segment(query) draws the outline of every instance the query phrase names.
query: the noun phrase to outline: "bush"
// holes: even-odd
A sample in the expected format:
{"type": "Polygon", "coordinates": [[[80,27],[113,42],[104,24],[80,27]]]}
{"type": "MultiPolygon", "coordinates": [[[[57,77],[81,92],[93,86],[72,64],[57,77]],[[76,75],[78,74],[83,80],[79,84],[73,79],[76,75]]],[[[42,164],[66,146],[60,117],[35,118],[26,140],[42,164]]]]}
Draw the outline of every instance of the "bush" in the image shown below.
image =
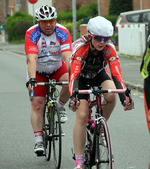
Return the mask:
{"type": "Polygon", "coordinates": [[[133,9],[133,0],[110,0],[109,11],[109,15],[118,15],[122,12],[128,11],[132,11],[133,9]]]}
{"type": "Polygon", "coordinates": [[[24,38],[26,30],[31,26],[33,25],[33,18],[32,16],[20,11],[18,12],[16,12],[12,17],[11,15],[8,19],[7,17],[6,24],[6,28],[8,35],[8,39],[9,41],[16,40],[20,40],[24,38]]]}
{"type": "Polygon", "coordinates": [[[114,27],[115,29],[116,20],[117,22],[118,16],[116,15],[105,15],[104,17],[110,21],[112,22],[112,24],[114,27]]]}
{"type": "Polygon", "coordinates": [[[88,6],[84,6],[86,5],[80,6],[82,7],[78,9],[77,12],[77,20],[81,20],[82,18],[93,17],[98,15],[98,13],[97,4],[93,3],[92,3],[88,6]]]}
{"type": "MultiPolygon", "coordinates": [[[[73,41],[73,23],[71,22],[63,22],[59,23],[61,24],[67,28],[70,33],[72,39],[73,41]]],[[[81,37],[80,36],[80,26],[81,22],[79,21],[78,20],[76,27],[77,25],[77,38],[81,37]]]]}
{"type": "Polygon", "coordinates": [[[70,8],[70,10],[62,12],[59,12],[57,15],[57,21],[60,22],[67,22],[65,21],[70,22],[72,21],[72,11],[70,8]]]}

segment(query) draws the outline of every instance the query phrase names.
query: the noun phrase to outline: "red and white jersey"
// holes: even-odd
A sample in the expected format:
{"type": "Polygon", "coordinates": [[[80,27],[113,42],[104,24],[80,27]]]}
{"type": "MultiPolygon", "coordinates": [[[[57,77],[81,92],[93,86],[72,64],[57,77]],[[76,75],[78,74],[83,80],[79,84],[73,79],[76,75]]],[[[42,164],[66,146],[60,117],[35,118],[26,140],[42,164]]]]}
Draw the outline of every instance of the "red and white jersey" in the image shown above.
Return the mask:
{"type": "Polygon", "coordinates": [[[37,68],[37,72],[44,75],[49,75],[54,72],[58,70],[62,65],[62,57],[61,53],[68,51],[71,51],[71,46],[72,42],[69,31],[63,26],[57,23],[56,26],[56,28],[53,34],[49,36],[47,36],[42,33],[38,24],[33,26],[27,30],[25,38],[25,50],[26,54],[36,54],[38,55],[37,68]]]}
{"type": "Polygon", "coordinates": [[[94,77],[100,72],[103,67],[106,67],[107,64],[109,64],[110,71],[112,76],[112,78],[115,84],[117,89],[125,88],[121,73],[119,59],[116,52],[115,48],[113,44],[108,42],[105,47],[101,52],[99,56],[96,58],[94,59],[98,59],[93,63],[88,61],[89,55],[89,43],[88,39],[83,36],[79,39],[75,41],[72,45],[73,50],[72,55],[70,59],[69,71],[70,79],[69,87],[70,89],[70,94],[72,97],[72,93],[74,89],[74,84],[77,84],[78,78],[80,76],[84,76],[85,78],[89,78],[89,79],[94,77]]]}

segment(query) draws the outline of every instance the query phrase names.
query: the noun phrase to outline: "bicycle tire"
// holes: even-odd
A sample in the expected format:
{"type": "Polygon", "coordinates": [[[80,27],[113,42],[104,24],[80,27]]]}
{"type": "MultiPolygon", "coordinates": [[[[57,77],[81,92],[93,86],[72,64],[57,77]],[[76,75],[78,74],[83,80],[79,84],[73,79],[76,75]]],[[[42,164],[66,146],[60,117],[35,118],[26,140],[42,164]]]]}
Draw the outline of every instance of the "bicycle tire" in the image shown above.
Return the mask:
{"type": "Polygon", "coordinates": [[[86,141],[84,155],[84,161],[85,159],[84,164],[85,164],[84,168],[87,169],[92,169],[92,167],[90,163],[91,156],[90,158],[90,156],[92,149],[93,146],[92,145],[91,134],[90,136],[89,131],[87,128],[86,137],[86,141]]]}
{"type": "Polygon", "coordinates": [[[53,116],[53,132],[52,130],[53,135],[52,140],[53,146],[53,150],[54,162],[56,169],[59,169],[61,165],[62,149],[62,132],[60,118],[58,105],[56,104],[58,104],[56,101],[55,103],[52,107],[52,111],[51,109],[53,116]]]}
{"type": "Polygon", "coordinates": [[[51,132],[51,123],[52,119],[50,117],[48,113],[48,109],[46,104],[45,106],[43,116],[43,124],[44,122],[43,127],[43,138],[45,153],[46,160],[49,161],[51,157],[51,141],[52,141],[49,136],[51,132]]]}
{"type": "Polygon", "coordinates": [[[101,137],[98,133],[98,136],[97,134],[95,139],[96,145],[96,154],[95,158],[96,164],[96,169],[112,169],[113,167],[113,158],[111,145],[110,136],[106,120],[103,118],[101,118],[99,122],[99,128],[101,132],[101,128],[104,132],[105,143],[101,143],[101,137]]]}

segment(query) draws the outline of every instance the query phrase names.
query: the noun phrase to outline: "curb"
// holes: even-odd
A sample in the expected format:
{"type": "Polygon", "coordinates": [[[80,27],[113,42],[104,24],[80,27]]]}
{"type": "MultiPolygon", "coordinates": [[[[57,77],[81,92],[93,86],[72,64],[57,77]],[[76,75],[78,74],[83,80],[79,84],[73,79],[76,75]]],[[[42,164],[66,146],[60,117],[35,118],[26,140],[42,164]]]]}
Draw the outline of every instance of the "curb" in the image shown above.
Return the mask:
{"type": "Polygon", "coordinates": [[[127,81],[124,81],[126,87],[128,87],[132,89],[136,89],[140,92],[143,92],[143,86],[139,84],[135,84],[127,81]]]}

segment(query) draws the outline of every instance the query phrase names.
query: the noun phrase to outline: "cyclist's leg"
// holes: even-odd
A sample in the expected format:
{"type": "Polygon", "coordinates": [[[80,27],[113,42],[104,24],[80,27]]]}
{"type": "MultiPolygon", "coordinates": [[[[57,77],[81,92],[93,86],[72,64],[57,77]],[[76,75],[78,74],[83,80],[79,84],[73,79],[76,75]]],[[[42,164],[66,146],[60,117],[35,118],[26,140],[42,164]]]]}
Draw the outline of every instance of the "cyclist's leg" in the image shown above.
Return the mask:
{"type": "MultiPolygon", "coordinates": [[[[68,118],[67,117],[66,111],[65,110],[63,106],[64,106],[69,99],[70,95],[69,94],[69,89],[68,85],[63,85],[60,92],[60,95],[58,103],[59,103],[60,109],[61,122],[63,122],[63,123],[67,121],[68,118]]],[[[68,76],[69,78],[68,72],[66,66],[64,62],[62,62],[62,66],[56,71],[58,72],[53,73],[50,78],[53,79],[55,79],[57,81],[68,81],[68,76]]]]}
{"type": "MultiPolygon", "coordinates": [[[[117,100],[116,96],[117,95],[113,93],[109,94],[111,93],[106,93],[105,95],[104,93],[105,100],[104,98],[103,105],[104,105],[103,108],[103,116],[104,116],[106,120],[108,120],[116,104],[116,98],[117,100]]],[[[105,90],[110,89],[114,89],[116,88],[114,82],[111,80],[107,80],[105,81],[101,84],[102,88],[103,89],[107,89],[105,90]]]]}
{"type": "MultiPolygon", "coordinates": [[[[70,96],[69,92],[69,88],[68,85],[63,85],[60,93],[60,100],[64,102],[65,103],[69,100],[70,96]]],[[[60,81],[68,81],[68,73],[63,74],[60,78],[60,81]]]]}
{"type": "MultiPolygon", "coordinates": [[[[35,150],[34,150],[37,154],[39,151],[41,155],[43,151],[44,153],[43,142],[42,132],[43,128],[43,114],[45,103],[45,97],[47,88],[44,86],[39,86],[34,88],[34,94],[35,96],[32,102],[31,103],[31,122],[32,126],[35,136],[35,141],[36,145],[35,146],[35,150]]],[[[37,82],[43,82],[47,81],[47,78],[44,76],[37,74],[36,73],[36,78],[37,82]]]]}
{"type": "Polygon", "coordinates": [[[34,98],[31,104],[32,109],[31,112],[31,121],[32,127],[34,132],[38,131],[42,131],[43,127],[43,112],[45,104],[45,98],[43,97],[34,97],[34,98]]]}
{"type": "Polygon", "coordinates": [[[86,130],[86,126],[88,121],[88,111],[89,113],[88,105],[88,101],[86,100],[80,100],[80,105],[76,112],[76,119],[73,131],[73,137],[74,147],[76,159],[76,165],[77,167],[78,163],[79,163],[83,165],[84,165],[83,157],[82,160],[82,162],[80,161],[81,162],[77,161],[80,160],[81,160],[81,159],[77,159],[77,156],[83,156],[85,147],[86,130]]]}
{"type": "MultiPolygon", "coordinates": [[[[75,167],[77,167],[79,165],[83,166],[84,165],[84,161],[83,156],[85,147],[86,131],[86,126],[88,121],[89,113],[88,99],[88,95],[79,95],[80,103],[80,105],[76,112],[76,119],[73,131],[73,138],[75,154],[75,158],[76,162],[75,163],[75,167]]],[[[79,89],[87,89],[90,87],[88,86],[87,85],[88,81],[84,78],[80,77],[79,82],[79,89]]]]}

